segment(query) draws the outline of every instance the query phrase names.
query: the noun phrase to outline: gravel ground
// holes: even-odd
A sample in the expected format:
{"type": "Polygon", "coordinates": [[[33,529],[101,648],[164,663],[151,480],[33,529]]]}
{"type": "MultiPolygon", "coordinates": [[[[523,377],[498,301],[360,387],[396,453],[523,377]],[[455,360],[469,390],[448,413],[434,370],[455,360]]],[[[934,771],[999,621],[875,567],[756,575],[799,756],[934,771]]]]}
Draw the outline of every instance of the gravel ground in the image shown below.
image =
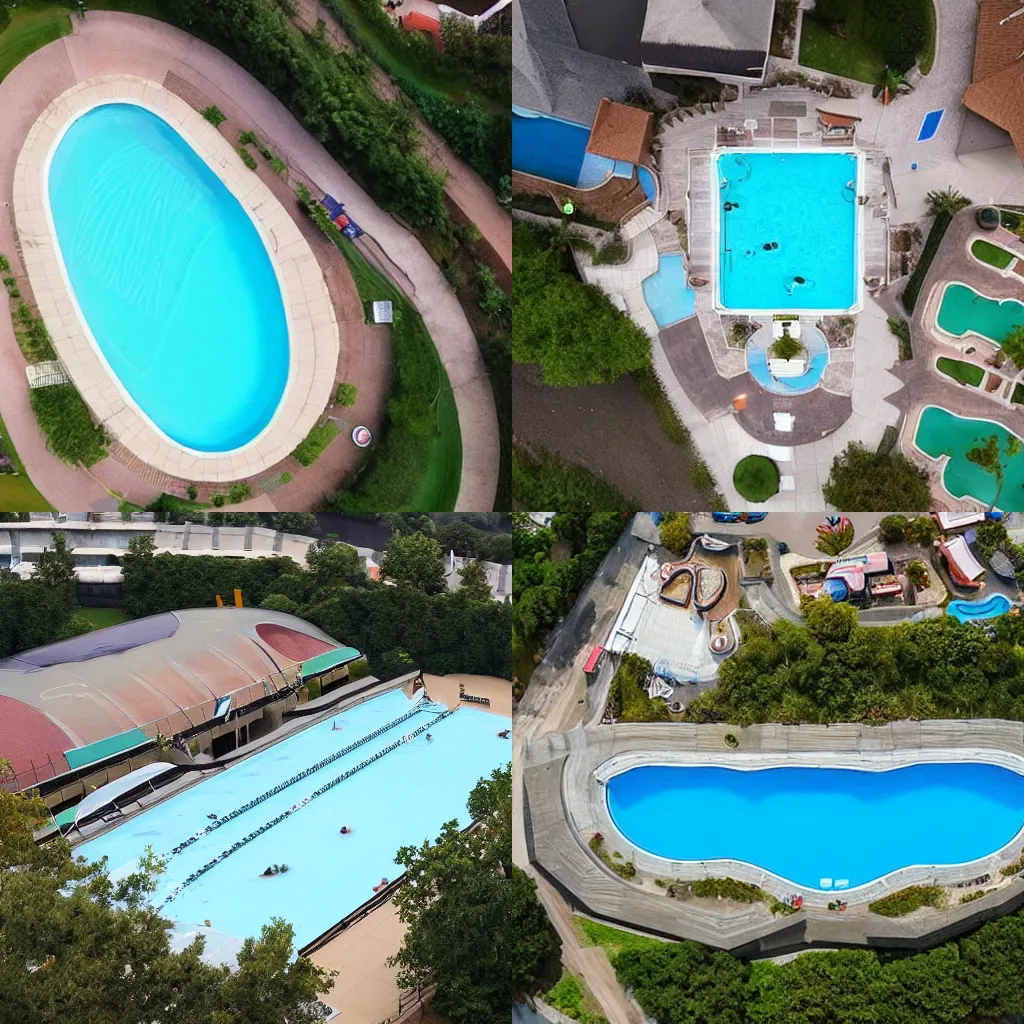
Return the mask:
{"type": "Polygon", "coordinates": [[[594,385],[577,388],[556,388],[543,385],[537,366],[519,365],[513,366],[513,430],[515,438],[529,445],[542,446],[597,473],[643,507],[688,510],[707,507],[690,483],[690,456],[665,436],[656,416],[628,376],[610,385],[594,385]]]}

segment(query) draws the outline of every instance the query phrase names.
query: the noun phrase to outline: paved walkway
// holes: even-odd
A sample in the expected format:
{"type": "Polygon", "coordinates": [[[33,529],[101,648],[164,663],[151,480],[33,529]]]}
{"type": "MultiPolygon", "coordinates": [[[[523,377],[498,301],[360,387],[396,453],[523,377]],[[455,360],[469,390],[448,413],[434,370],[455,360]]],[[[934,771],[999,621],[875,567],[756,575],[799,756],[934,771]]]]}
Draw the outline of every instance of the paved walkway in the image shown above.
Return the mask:
{"type": "MultiPolygon", "coordinates": [[[[321,188],[344,199],[352,216],[378,242],[411,285],[411,299],[422,314],[450,378],[459,415],[463,452],[463,470],[457,510],[491,510],[496,488],[499,457],[498,427],[490,384],[473,332],[456,298],[439,269],[415,238],[380,209],[271,94],[224,54],[173,27],[148,19],[112,12],[91,12],[86,21],[73,20],[74,33],[34,53],[0,84],[0,107],[9,110],[11,102],[34,110],[24,127],[25,132],[51,98],[83,79],[116,72],[135,74],[161,81],[170,70],[212,96],[229,116],[244,116],[260,133],[277,140],[283,159],[300,168],[321,188]]],[[[116,504],[93,479],[60,463],[47,453],[29,408],[27,388],[5,388],[0,395],[0,411],[34,481],[44,494],[62,505],[90,509],[110,509],[116,504]]],[[[0,322],[0,359],[13,378],[25,372],[8,317],[0,322]]],[[[8,198],[17,152],[0,151],[0,193],[8,198]]],[[[8,218],[0,218],[0,251],[14,251],[8,218]]]]}

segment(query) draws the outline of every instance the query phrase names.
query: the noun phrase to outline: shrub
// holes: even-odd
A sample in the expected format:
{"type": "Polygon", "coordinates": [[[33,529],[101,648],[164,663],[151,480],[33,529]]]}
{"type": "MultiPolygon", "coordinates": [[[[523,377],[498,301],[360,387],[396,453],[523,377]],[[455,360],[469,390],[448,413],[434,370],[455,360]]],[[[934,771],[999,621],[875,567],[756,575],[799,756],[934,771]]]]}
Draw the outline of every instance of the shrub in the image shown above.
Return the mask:
{"type": "Polygon", "coordinates": [[[902,917],[926,905],[940,910],[945,905],[946,897],[944,889],[939,886],[912,886],[890,894],[869,904],[869,911],[887,917],[902,917]]]}
{"type": "Polygon", "coordinates": [[[898,513],[894,513],[883,517],[880,521],[879,527],[883,540],[889,543],[897,543],[903,541],[906,537],[910,521],[907,516],[898,513]]]}
{"type": "Polygon", "coordinates": [[[800,342],[788,335],[783,335],[771,346],[770,353],[772,358],[783,360],[795,359],[804,349],[800,342]]]}
{"type": "Polygon", "coordinates": [[[291,454],[304,466],[308,466],[313,464],[328,446],[339,431],[335,422],[330,419],[325,422],[314,426],[303,440],[291,454]]]}
{"type": "Polygon", "coordinates": [[[227,119],[221,110],[216,105],[212,105],[205,108],[202,112],[202,116],[216,128],[227,119]]]}
{"type": "Polygon", "coordinates": [[[52,453],[69,464],[91,466],[106,456],[107,436],[102,426],[95,423],[88,408],[73,384],[67,383],[30,390],[30,401],[40,428],[47,438],[47,446],[52,453]]]}
{"type": "Polygon", "coordinates": [[[319,679],[312,679],[307,685],[307,696],[309,700],[314,700],[321,696],[322,689],[321,684],[319,679]]]}
{"type": "Polygon", "coordinates": [[[929,575],[928,570],[924,562],[919,559],[915,559],[907,565],[905,572],[908,579],[916,589],[924,589],[929,584],[929,575]]]}
{"type": "Polygon", "coordinates": [[[928,17],[924,6],[932,0],[906,0],[900,3],[893,3],[889,0],[865,0],[863,17],[868,41],[889,68],[903,74],[914,66],[928,39],[928,17]]]}
{"type": "Polygon", "coordinates": [[[898,338],[899,357],[900,361],[907,361],[913,358],[910,329],[907,319],[888,317],[887,322],[890,332],[898,338]]]}
{"type": "Polygon", "coordinates": [[[910,541],[924,547],[930,546],[939,535],[939,526],[931,516],[919,516],[910,521],[907,536],[910,541]]]}
{"type": "Polygon", "coordinates": [[[238,154],[249,169],[255,171],[257,167],[257,164],[255,159],[249,151],[243,146],[239,146],[237,149],[238,154]]]}
{"type": "Polygon", "coordinates": [[[495,273],[485,264],[478,262],[476,266],[476,276],[479,289],[478,305],[497,329],[506,333],[510,332],[512,327],[512,299],[499,285],[495,273]]]}
{"type": "Polygon", "coordinates": [[[0,32],[1,32],[8,27],[11,21],[10,11],[7,6],[5,2],[0,3],[0,32]]]}
{"type": "Polygon", "coordinates": [[[659,532],[660,543],[675,555],[683,555],[688,551],[692,538],[690,528],[690,514],[685,512],[667,513],[661,524],[659,532]]]}
{"type": "Polygon", "coordinates": [[[225,504],[226,500],[225,495],[218,493],[214,493],[210,499],[213,506],[220,508],[225,504]]]}
{"type": "Polygon", "coordinates": [[[357,681],[362,679],[369,675],[370,671],[369,665],[365,657],[363,657],[348,664],[348,677],[350,681],[357,681]]]}
{"type": "Polygon", "coordinates": [[[237,482],[230,485],[228,495],[228,503],[238,503],[243,501],[252,496],[252,490],[250,485],[244,482],[237,482]]]}
{"type": "Polygon", "coordinates": [[[593,265],[600,265],[619,264],[625,262],[628,256],[628,248],[622,241],[614,240],[600,247],[592,258],[593,265]]]}
{"type": "Polygon", "coordinates": [[[831,556],[837,556],[851,545],[854,535],[853,525],[847,525],[837,532],[825,532],[818,535],[816,543],[817,549],[831,556]]]}
{"type": "Polygon", "coordinates": [[[195,501],[198,495],[198,490],[196,484],[189,484],[187,490],[187,495],[190,501],[195,501]]]}
{"type": "Polygon", "coordinates": [[[1022,851],[1021,857],[1015,862],[1000,869],[1000,873],[1004,876],[1012,876],[1017,874],[1024,870],[1024,851],[1022,851]]]}
{"type": "Polygon", "coordinates": [[[667,702],[659,698],[649,698],[645,688],[653,674],[652,664],[638,655],[626,654],[622,659],[612,680],[609,692],[609,706],[617,720],[637,722],[668,721],[669,717],[667,702]]]}
{"type": "Polygon", "coordinates": [[[602,862],[622,878],[630,879],[636,876],[636,869],[633,861],[622,861],[611,856],[605,848],[603,837],[598,833],[593,836],[589,842],[590,849],[595,853],[602,862]]]}
{"type": "Polygon", "coordinates": [[[925,512],[931,508],[932,500],[927,474],[899,452],[891,455],[882,455],[872,452],[857,442],[850,442],[842,453],[834,458],[829,478],[822,490],[826,501],[839,511],[874,511],[887,512],[895,508],[925,512]]]}
{"type": "Polygon", "coordinates": [[[293,478],[293,474],[289,472],[283,472],[280,477],[281,483],[286,483],[290,482],[293,478]]]}
{"type": "Polygon", "coordinates": [[[988,889],[981,889],[966,893],[961,896],[959,902],[960,904],[964,904],[972,902],[996,890],[994,888],[990,888],[988,889]]]}
{"type": "Polygon", "coordinates": [[[744,553],[759,552],[767,552],[767,540],[763,537],[745,537],[742,542],[742,546],[744,553]]]}
{"type": "Polygon", "coordinates": [[[731,878],[708,878],[682,882],[677,884],[684,885],[693,896],[704,898],[714,898],[721,897],[749,903],[767,901],[768,895],[756,885],[731,878]]]}
{"type": "Polygon", "coordinates": [[[342,382],[337,385],[335,396],[335,401],[337,405],[344,407],[349,407],[355,404],[358,394],[358,390],[356,385],[346,382],[342,382]]]}
{"type": "Polygon", "coordinates": [[[888,457],[895,447],[899,436],[899,432],[895,426],[887,425],[883,431],[883,435],[876,450],[876,455],[880,457],[888,457]]]}
{"type": "Polygon", "coordinates": [[[931,263],[951,222],[951,216],[948,212],[942,211],[935,218],[916,267],[901,297],[902,303],[908,314],[912,314],[931,263]]]}
{"type": "Polygon", "coordinates": [[[749,501],[757,503],[765,501],[779,491],[779,471],[774,461],[764,456],[750,455],[740,460],[734,469],[733,484],[740,495],[749,501]]]}

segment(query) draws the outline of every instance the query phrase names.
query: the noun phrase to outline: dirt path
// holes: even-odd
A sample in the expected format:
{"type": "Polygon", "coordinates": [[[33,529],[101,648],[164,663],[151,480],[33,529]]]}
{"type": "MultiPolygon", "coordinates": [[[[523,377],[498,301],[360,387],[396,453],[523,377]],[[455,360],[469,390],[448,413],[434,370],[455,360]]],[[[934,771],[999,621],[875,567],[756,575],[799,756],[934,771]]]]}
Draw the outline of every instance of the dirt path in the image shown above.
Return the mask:
{"type": "Polygon", "coordinates": [[[611,385],[595,385],[578,388],[553,388],[542,383],[538,367],[530,365],[513,366],[513,433],[518,442],[545,447],[601,476],[642,507],[690,510],[706,507],[706,499],[699,496],[690,483],[690,456],[666,437],[651,406],[642,398],[631,378],[625,377],[611,385]]]}
{"type": "MultiPolygon", "coordinates": [[[[512,226],[511,215],[498,204],[492,191],[474,171],[454,154],[442,138],[417,115],[417,124],[423,136],[423,152],[434,169],[447,172],[446,193],[467,218],[474,223],[511,274],[512,226]]],[[[318,20],[323,20],[328,38],[341,48],[352,48],[352,43],[330,12],[319,0],[298,0],[296,21],[305,29],[311,30],[318,20]]],[[[375,67],[375,81],[378,93],[384,98],[393,99],[398,95],[398,89],[382,69],[375,67]]]]}

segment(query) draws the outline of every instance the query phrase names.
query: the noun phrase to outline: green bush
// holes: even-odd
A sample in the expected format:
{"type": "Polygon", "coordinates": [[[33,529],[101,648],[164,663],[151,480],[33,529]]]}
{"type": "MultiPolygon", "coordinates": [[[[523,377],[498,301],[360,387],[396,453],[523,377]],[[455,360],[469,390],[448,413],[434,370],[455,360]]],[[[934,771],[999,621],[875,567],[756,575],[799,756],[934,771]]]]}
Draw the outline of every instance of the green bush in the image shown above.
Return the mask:
{"type": "Polygon", "coordinates": [[[604,845],[603,838],[600,834],[594,834],[589,843],[590,848],[599,858],[602,862],[622,878],[630,879],[636,876],[635,864],[631,861],[623,861],[619,855],[615,856],[610,855],[604,845]]]}
{"type": "Polygon", "coordinates": [[[966,893],[961,896],[959,902],[961,904],[971,903],[996,890],[993,888],[981,889],[966,893]]]}
{"type": "Polygon", "coordinates": [[[592,258],[593,265],[613,265],[625,262],[629,254],[628,248],[622,241],[611,241],[600,247],[592,258]]]}
{"type": "Polygon", "coordinates": [[[95,423],[88,408],[73,384],[67,383],[30,390],[30,401],[38,423],[47,440],[47,446],[52,453],[69,464],[91,466],[107,456],[107,436],[102,426],[95,423]]]}
{"type": "Polygon", "coordinates": [[[848,548],[854,539],[854,530],[851,524],[836,532],[820,533],[817,538],[816,545],[817,549],[828,555],[835,557],[848,548]]]}
{"type": "Polygon", "coordinates": [[[941,886],[911,886],[890,894],[869,904],[869,910],[873,913],[888,917],[901,917],[925,906],[941,909],[945,905],[946,893],[941,886]]]}
{"type": "Polygon", "coordinates": [[[763,502],[778,492],[780,476],[777,466],[774,461],[764,456],[750,455],[740,460],[734,469],[733,484],[740,495],[749,501],[757,503],[763,502]]]}
{"type": "Polygon", "coordinates": [[[663,699],[649,697],[645,688],[652,676],[653,670],[651,663],[637,654],[625,654],[622,659],[610,685],[609,703],[615,718],[620,721],[642,722],[669,721],[668,706],[663,699]]]}
{"type": "Polygon", "coordinates": [[[1004,876],[1012,876],[1020,873],[1024,868],[1024,851],[1018,860],[1011,864],[1000,868],[1000,873],[1004,876]]]}
{"type": "Polygon", "coordinates": [[[250,485],[244,482],[237,482],[230,485],[228,493],[228,503],[239,503],[251,497],[253,492],[250,485]]]}
{"type": "Polygon", "coordinates": [[[187,495],[190,501],[195,501],[198,495],[198,490],[196,484],[189,484],[187,490],[187,495]]]}
{"type": "Polygon", "coordinates": [[[714,898],[721,897],[747,903],[761,902],[768,900],[768,894],[753,884],[726,877],[727,878],[709,878],[683,882],[679,884],[686,887],[693,896],[705,898],[714,898]]]}
{"type": "Polygon", "coordinates": [[[902,318],[888,317],[887,322],[890,330],[898,339],[899,359],[904,362],[913,358],[910,329],[908,321],[902,318]]]}
{"type": "Polygon", "coordinates": [[[884,430],[876,452],[879,457],[888,457],[895,447],[899,436],[899,431],[895,426],[887,425],[884,430]]]}
{"type": "Polygon", "coordinates": [[[883,517],[878,524],[883,539],[889,543],[897,543],[905,540],[910,522],[908,517],[899,513],[895,513],[883,517]]]}
{"type": "Polygon", "coordinates": [[[202,112],[202,116],[216,128],[227,119],[225,114],[214,104],[205,108],[202,112]]]}
{"type": "Polygon", "coordinates": [[[6,4],[6,0],[4,2],[0,2],[0,33],[9,26],[11,19],[10,11],[6,4]]]}
{"type": "Polygon", "coordinates": [[[364,678],[370,674],[370,668],[367,660],[363,657],[348,664],[348,677],[350,681],[358,681],[364,678]]]}
{"type": "Polygon", "coordinates": [[[249,169],[255,171],[257,167],[257,164],[255,159],[249,151],[243,146],[239,146],[237,149],[238,154],[249,169]]]}
{"type": "Polygon", "coordinates": [[[339,432],[337,424],[332,420],[328,420],[323,423],[315,425],[309,432],[306,437],[294,450],[291,454],[304,466],[310,466],[315,462],[339,432]]]}
{"type": "Polygon", "coordinates": [[[949,213],[941,212],[935,218],[916,267],[901,297],[902,303],[908,314],[912,314],[931,263],[935,256],[952,219],[949,213]]]}
{"type": "Polygon", "coordinates": [[[692,541],[692,536],[690,526],[691,518],[689,513],[685,512],[666,513],[660,525],[659,532],[659,538],[661,545],[676,555],[682,556],[688,552],[692,541]]]}
{"type": "Polygon", "coordinates": [[[337,405],[344,407],[350,407],[356,403],[358,395],[358,389],[356,385],[346,382],[342,382],[337,385],[335,396],[335,401],[337,405]]]}
{"type": "Polygon", "coordinates": [[[790,360],[795,358],[803,352],[804,348],[799,341],[788,335],[783,335],[771,346],[770,355],[773,358],[783,360],[790,360]]]}
{"type": "Polygon", "coordinates": [[[926,8],[933,0],[905,0],[899,3],[893,3],[889,0],[864,0],[864,18],[868,40],[889,68],[904,74],[913,67],[928,41],[929,16],[926,8]]]}
{"type": "Polygon", "coordinates": [[[479,261],[476,266],[476,274],[479,291],[478,305],[488,317],[495,328],[508,334],[512,328],[512,312],[511,297],[498,285],[496,276],[490,268],[479,261]]]}
{"type": "Polygon", "coordinates": [[[226,502],[226,498],[224,494],[218,493],[212,494],[210,500],[213,506],[220,508],[223,507],[226,502]]]}
{"type": "Polygon", "coordinates": [[[309,681],[306,688],[308,700],[314,700],[320,697],[322,691],[320,679],[314,679],[309,681]]]}

